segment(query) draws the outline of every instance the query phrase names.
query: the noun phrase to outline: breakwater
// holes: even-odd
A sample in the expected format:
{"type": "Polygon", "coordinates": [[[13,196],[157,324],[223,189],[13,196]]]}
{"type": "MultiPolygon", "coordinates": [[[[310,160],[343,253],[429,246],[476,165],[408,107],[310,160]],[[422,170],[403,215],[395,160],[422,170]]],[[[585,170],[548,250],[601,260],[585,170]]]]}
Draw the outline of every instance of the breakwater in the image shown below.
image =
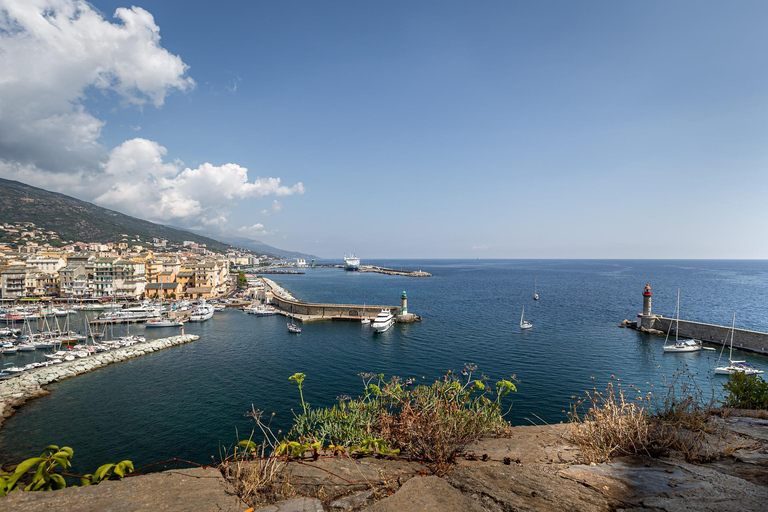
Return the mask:
{"type": "MultiPolygon", "coordinates": [[[[705,342],[721,345],[730,344],[731,332],[731,327],[684,320],[679,320],[678,337],[699,339],[705,342]]],[[[768,333],[734,328],[733,347],[743,350],[763,354],[768,354],[768,333]]],[[[666,333],[674,334],[677,323],[677,319],[655,316],[650,327],[666,333]]]]}
{"type": "Polygon", "coordinates": [[[359,269],[360,272],[371,272],[389,275],[394,275],[410,277],[432,277],[432,274],[419,270],[415,271],[399,270],[383,267],[371,265],[361,265],[359,269]]]}
{"type": "Polygon", "coordinates": [[[0,426],[4,420],[12,415],[16,408],[29,400],[50,393],[42,386],[97,369],[104,366],[193,341],[199,340],[199,335],[183,335],[137,343],[132,346],[95,354],[87,357],[50,366],[27,371],[18,376],[0,381],[0,426]]]}
{"type": "Polygon", "coordinates": [[[271,303],[279,313],[303,322],[332,320],[353,321],[359,321],[363,318],[374,319],[382,310],[387,309],[392,311],[397,323],[406,323],[421,321],[421,317],[413,314],[400,314],[401,305],[365,305],[318,303],[308,303],[297,299],[285,289],[273,281],[266,278],[262,278],[266,285],[273,295],[271,303]]]}

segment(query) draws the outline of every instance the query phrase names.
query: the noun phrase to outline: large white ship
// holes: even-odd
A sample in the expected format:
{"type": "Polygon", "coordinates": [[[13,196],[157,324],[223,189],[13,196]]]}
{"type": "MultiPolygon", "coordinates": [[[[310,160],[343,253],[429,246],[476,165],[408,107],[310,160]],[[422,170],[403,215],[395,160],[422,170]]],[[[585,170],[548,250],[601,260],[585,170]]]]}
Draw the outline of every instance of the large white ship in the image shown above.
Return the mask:
{"type": "Polygon", "coordinates": [[[345,253],[344,258],[345,270],[354,271],[359,270],[360,264],[360,260],[355,253],[348,257],[347,257],[345,253]]]}

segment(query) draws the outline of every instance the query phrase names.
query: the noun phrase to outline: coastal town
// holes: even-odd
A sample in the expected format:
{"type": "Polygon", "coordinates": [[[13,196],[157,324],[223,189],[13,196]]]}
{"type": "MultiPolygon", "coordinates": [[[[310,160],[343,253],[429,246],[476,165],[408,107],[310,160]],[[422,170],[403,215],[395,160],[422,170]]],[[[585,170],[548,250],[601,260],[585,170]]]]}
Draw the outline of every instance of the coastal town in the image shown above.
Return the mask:
{"type": "Polygon", "coordinates": [[[231,248],[225,253],[211,251],[204,245],[189,240],[177,246],[163,239],[144,241],[135,236],[125,235],[118,241],[91,242],[63,241],[55,232],[39,230],[31,221],[14,224],[0,224],[0,300],[5,302],[23,299],[66,299],[76,301],[91,299],[129,300],[152,299],[205,299],[221,297],[231,291],[230,271],[236,267],[253,267],[269,264],[269,257],[231,248]]]}

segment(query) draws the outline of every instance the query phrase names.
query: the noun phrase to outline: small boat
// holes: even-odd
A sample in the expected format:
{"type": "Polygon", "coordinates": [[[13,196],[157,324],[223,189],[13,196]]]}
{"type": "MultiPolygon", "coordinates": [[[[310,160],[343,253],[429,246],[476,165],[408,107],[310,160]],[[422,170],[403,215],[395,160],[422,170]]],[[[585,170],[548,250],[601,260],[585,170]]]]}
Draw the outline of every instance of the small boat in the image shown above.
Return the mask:
{"type": "Polygon", "coordinates": [[[29,343],[27,344],[21,344],[17,346],[17,349],[22,352],[27,351],[34,351],[37,349],[36,348],[33,344],[29,343]]]}
{"type": "Polygon", "coordinates": [[[539,300],[539,295],[537,294],[536,285],[536,279],[534,282],[534,292],[533,299],[535,300],[539,300]]]}
{"type": "Polygon", "coordinates": [[[208,304],[205,300],[202,300],[198,306],[193,310],[189,319],[190,322],[203,322],[213,317],[214,313],[214,309],[212,305],[208,304]]]}
{"type": "Polygon", "coordinates": [[[361,320],[361,324],[366,325],[370,324],[371,322],[372,321],[368,318],[364,316],[365,314],[365,304],[364,302],[363,310],[363,317],[361,320]]]}
{"type": "MultiPolygon", "coordinates": [[[[748,375],[764,374],[764,371],[756,368],[752,365],[742,360],[732,360],[732,354],[735,325],[735,314],[734,312],[733,317],[729,350],[729,364],[715,367],[714,374],[729,375],[737,373],[742,373],[748,375]]],[[[719,363],[725,345],[723,345],[718,362],[719,363]]]]}
{"type": "Polygon", "coordinates": [[[520,328],[523,329],[528,329],[532,328],[532,323],[525,321],[524,316],[524,308],[523,306],[522,313],[520,323],[520,328]]]}
{"type": "Polygon", "coordinates": [[[701,340],[694,339],[678,340],[679,320],[679,310],[680,290],[678,290],[676,313],[675,342],[674,344],[668,344],[669,332],[672,329],[668,329],[667,334],[663,348],[663,353],[677,353],[698,351],[702,350],[702,344],[701,340]]]}
{"type": "Polygon", "coordinates": [[[217,304],[213,306],[215,311],[218,312],[226,310],[226,305],[224,304],[217,304]]]}
{"type": "Polygon", "coordinates": [[[261,305],[246,309],[247,314],[252,314],[258,316],[269,316],[276,315],[277,311],[273,308],[265,305],[261,305]]]}
{"type": "Polygon", "coordinates": [[[390,310],[384,309],[378,314],[372,323],[372,327],[376,333],[382,333],[386,331],[394,324],[395,320],[390,310]]]}
{"type": "Polygon", "coordinates": [[[291,306],[291,322],[287,323],[287,328],[290,333],[299,334],[301,333],[301,327],[297,324],[295,323],[293,315],[293,306],[291,306]]]}
{"type": "Polygon", "coordinates": [[[175,327],[180,327],[184,325],[182,322],[178,322],[167,319],[163,319],[161,320],[151,320],[145,323],[145,327],[150,328],[175,327]]]}

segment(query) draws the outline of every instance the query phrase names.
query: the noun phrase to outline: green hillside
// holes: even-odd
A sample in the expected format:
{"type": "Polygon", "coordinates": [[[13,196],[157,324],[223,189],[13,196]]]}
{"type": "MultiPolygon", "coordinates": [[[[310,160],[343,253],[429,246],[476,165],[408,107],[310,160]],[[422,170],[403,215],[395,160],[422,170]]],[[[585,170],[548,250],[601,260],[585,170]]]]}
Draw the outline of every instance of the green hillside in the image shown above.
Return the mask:
{"type": "Polygon", "coordinates": [[[11,223],[32,222],[39,228],[46,231],[56,231],[64,242],[69,240],[85,242],[119,242],[127,236],[130,240],[138,236],[142,241],[151,242],[153,238],[165,239],[174,244],[180,244],[186,240],[206,245],[210,250],[226,252],[228,245],[207,237],[153,223],[135,218],[58,193],[51,192],[15,181],[0,179],[0,223],[11,223]]]}

